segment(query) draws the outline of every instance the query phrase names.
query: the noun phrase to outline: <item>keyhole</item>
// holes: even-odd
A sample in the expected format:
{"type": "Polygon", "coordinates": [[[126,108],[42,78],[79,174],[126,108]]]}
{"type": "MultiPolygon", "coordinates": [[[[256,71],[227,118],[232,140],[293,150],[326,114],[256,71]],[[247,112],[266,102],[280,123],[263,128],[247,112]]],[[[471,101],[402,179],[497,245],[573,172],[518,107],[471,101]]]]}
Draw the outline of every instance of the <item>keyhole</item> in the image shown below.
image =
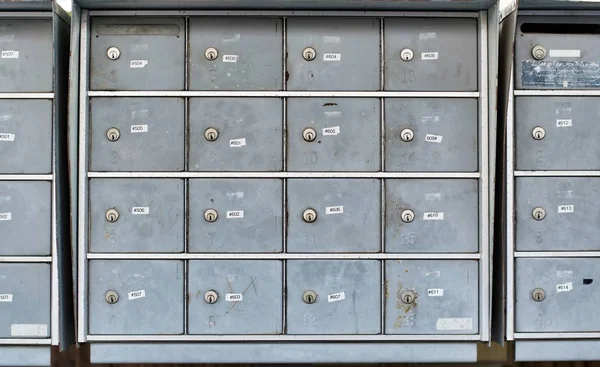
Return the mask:
{"type": "Polygon", "coordinates": [[[401,135],[400,135],[403,141],[408,142],[412,141],[414,137],[414,134],[412,130],[410,129],[405,129],[401,131],[401,135]]]}
{"type": "Polygon", "coordinates": [[[204,216],[206,221],[209,222],[214,222],[217,220],[218,216],[217,211],[213,209],[209,209],[205,211],[204,216]]]}
{"type": "Polygon", "coordinates": [[[108,140],[113,142],[118,140],[120,137],[120,133],[118,129],[114,128],[110,128],[107,132],[106,137],[107,135],[108,140]]]}
{"type": "Polygon", "coordinates": [[[211,61],[215,60],[218,56],[218,52],[215,48],[211,47],[205,50],[205,58],[210,61],[211,61]]]}
{"type": "Polygon", "coordinates": [[[413,221],[414,219],[414,213],[412,210],[408,209],[406,210],[404,210],[401,215],[402,219],[405,223],[409,223],[413,221]]]}
{"type": "Polygon", "coordinates": [[[311,47],[308,47],[303,50],[303,58],[307,61],[312,61],[316,56],[316,51],[315,49],[311,47]]]}
{"type": "Polygon", "coordinates": [[[534,301],[539,302],[543,301],[545,298],[545,292],[544,290],[540,288],[535,288],[532,293],[532,297],[534,301]]]}
{"type": "Polygon", "coordinates": [[[415,297],[412,291],[406,291],[402,293],[401,297],[402,301],[406,304],[410,304],[414,302],[415,297]]]}
{"type": "Polygon", "coordinates": [[[307,304],[313,304],[316,302],[317,298],[317,294],[313,291],[309,290],[310,291],[305,291],[303,295],[303,301],[307,304]]]}
{"type": "Polygon", "coordinates": [[[303,137],[305,141],[310,142],[314,141],[316,137],[316,132],[314,129],[310,128],[306,128],[303,132],[303,137]]]}

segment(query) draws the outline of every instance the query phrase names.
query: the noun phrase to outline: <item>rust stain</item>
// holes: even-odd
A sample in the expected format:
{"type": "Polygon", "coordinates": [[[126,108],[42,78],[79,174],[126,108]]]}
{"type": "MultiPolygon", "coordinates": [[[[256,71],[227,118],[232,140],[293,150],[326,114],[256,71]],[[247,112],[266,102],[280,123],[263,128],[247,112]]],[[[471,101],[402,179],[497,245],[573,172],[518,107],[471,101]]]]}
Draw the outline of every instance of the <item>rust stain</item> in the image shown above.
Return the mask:
{"type": "Polygon", "coordinates": [[[413,289],[404,288],[404,285],[399,281],[397,282],[396,297],[396,309],[398,309],[400,313],[397,317],[394,323],[394,328],[399,328],[407,324],[406,319],[409,314],[414,314],[418,303],[419,294],[413,289]],[[402,301],[401,298],[402,293],[409,290],[413,292],[415,296],[414,300],[411,304],[407,304],[402,301]]]}
{"type": "Polygon", "coordinates": [[[389,279],[385,281],[385,298],[388,299],[389,297],[389,279]]]}

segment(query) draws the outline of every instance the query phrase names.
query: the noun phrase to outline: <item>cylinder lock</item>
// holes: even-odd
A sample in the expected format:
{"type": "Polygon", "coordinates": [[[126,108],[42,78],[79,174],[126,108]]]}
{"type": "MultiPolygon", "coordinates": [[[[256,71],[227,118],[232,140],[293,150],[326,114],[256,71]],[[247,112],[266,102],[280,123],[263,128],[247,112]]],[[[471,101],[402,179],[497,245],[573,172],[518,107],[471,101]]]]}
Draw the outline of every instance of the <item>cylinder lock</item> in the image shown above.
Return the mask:
{"type": "Polygon", "coordinates": [[[218,53],[217,49],[213,47],[210,47],[205,50],[205,58],[210,61],[213,61],[217,59],[218,57],[218,53]]]}
{"type": "Polygon", "coordinates": [[[317,295],[314,291],[310,290],[303,292],[303,301],[307,304],[312,304],[316,303],[317,299],[317,295]]]}
{"type": "Polygon", "coordinates": [[[315,49],[311,47],[307,47],[303,50],[302,54],[303,58],[307,61],[311,61],[315,59],[317,54],[315,49]]]}
{"type": "Polygon", "coordinates": [[[540,207],[537,207],[533,209],[532,214],[533,218],[538,221],[544,220],[546,213],[544,209],[540,207]]]}
{"type": "Polygon", "coordinates": [[[412,50],[407,48],[408,49],[403,49],[400,53],[400,57],[402,60],[407,62],[413,60],[414,56],[414,54],[412,50]]]}
{"type": "Polygon", "coordinates": [[[541,45],[537,45],[532,48],[532,56],[537,60],[543,60],[547,55],[547,51],[545,47],[541,45]]]}
{"type": "Polygon", "coordinates": [[[105,217],[108,222],[113,223],[119,220],[119,215],[118,211],[114,208],[110,208],[112,209],[107,210],[105,214],[105,217]]]}
{"type": "Polygon", "coordinates": [[[208,128],[207,130],[206,128],[204,135],[207,141],[214,141],[218,139],[219,133],[215,128],[208,128]]]}
{"type": "Polygon", "coordinates": [[[312,223],[312,222],[316,221],[317,217],[317,213],[314,209],[308,208],[310,209],[306,209],[303,213],[303,220],[308,223],[312,223]]]}
{"type": "Polygon", "coordinates": [[[406,128],[408,129],[403,129],[400,134],[401,138],[404,142],[409,142],[413,140],[414,138],[414,132],[410,129],[406,128]]]}
{"type": "Polygon", "coordinates": [[[120,136],[120,131],[116,128],[113,127],[113,128],[108,129],[106,133],[106,136],[108,140],[113,142],[119,140],[120,136]]]}
{"type": "Polygon", "coordinates": [[[415,300],[415,293],[412,291],[403,291],[401,295],[401,301],[406,304],[412,304],[415,300]]]}
{"type": "Polygon", "coordinates": [[[218,217],[218,214],[216,210],[212,209],[207,209],[204,213],[204,217],[207,222],[211,222],[211,223],[216,221],[218,217]]]}
{"type": "Polygon", "coordinates": [[[537,126],[539,127],[535,127],[532,131],[532,135],[535,140],[540,140],[544,139],[545,135],[545,130],[541,127],[537,126]]]}
{"type": "Polygon", "coordinates": [[[112,290],[108,290],[105,295],[105,299],[108,304],[114,304],[118,302],[119,298],[119,296],[117,292],[112,290]]]}
{"type": "Polygon", "coordinates": [[[410,223],[414,220],[415,216],[414,212],[408,208],[401,213],[401,217],[404,222],[406,223],[410,223]]]}
{"type": "Polygon", "coordinates": [[[540,288],[535,288],[532,293],[532,297],[534,301],[539,302],[543,301],[545,298],[545,292],[544,290],[540,288]]]}
{"type": "Polygon", "coordinates": [[[107,51],[107,57],[111,60],[115,60],[119,59],[120,55],[120,50],[116,47],[112,46],[114,47],[110,47],[107,51]]]}
{"type": "Polygon", "coordinates": [[[218,294],[217,292],[213,290],[210,290],[206,292],[204,296],[205,302],[209,304],[213,304],[217,302],[218,298],[218,294]]]}
{"type": "Polygon", "coordinates": [[[303,130],[303,139],[307,142],[311,142],[315,140],[317,135],[316,131],[312,128],[307,128],[303,130]]]}

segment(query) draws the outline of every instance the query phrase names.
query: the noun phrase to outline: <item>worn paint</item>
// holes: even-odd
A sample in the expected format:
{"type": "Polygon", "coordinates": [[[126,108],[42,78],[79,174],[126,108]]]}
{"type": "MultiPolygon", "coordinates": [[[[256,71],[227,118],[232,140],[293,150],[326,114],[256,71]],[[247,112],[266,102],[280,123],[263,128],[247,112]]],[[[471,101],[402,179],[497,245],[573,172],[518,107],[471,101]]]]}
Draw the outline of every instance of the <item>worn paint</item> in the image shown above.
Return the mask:
{"type": "Polygon", "coordinates": [[[522,63],[522,73],[521,77],[523,86],[528,87],[567,88],[595,88],[600,87],[600,62],[574,61],[542,61],[524,60],[522,63]]]}

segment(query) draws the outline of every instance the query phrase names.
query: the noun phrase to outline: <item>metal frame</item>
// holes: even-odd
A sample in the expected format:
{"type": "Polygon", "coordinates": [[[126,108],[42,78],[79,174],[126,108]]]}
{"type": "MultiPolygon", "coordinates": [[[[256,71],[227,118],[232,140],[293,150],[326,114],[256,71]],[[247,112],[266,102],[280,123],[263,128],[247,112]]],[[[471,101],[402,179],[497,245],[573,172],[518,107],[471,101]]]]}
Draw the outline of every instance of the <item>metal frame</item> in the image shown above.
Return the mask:
{"type": "MultiPolygon", "coordinates": [[[[206,341],[346,341],[350,342],[369,341],[450,341],[461,342],[490,341],[490,291],[491,263],[490,236],[493,229],[490,199],[493,195],[490,185],[494,172],[490,167],[491,148],[489,138],[496,135],[495,101],[488,96],[495,95],[496,86],[489,78],[495,78],[498,69],[489,63],[489,42],[498,36],[497,28],[490,29],[489,19],[498,20],[500,14],[496,3],[490,10],[499,13],[491,15],[486,11],[456,12],[341,11],[161,11],[149,10],[133,11],[81,10],[78,117],[79,121],[78,232],[77,246],[78,256],[78,342],[146,342],[157,341],[183,342],[206,341]],[[384,327],[379,335],[207,335],[88,335],[87,324],[89,317],[87,312],[87,266],[90,259],[166,259],[181,260],[204,259],[399,259],[479,259],[479,332],[473,335],[384,335],[384,327]],[[381,99],[381,140],[385,142],[385,121],[384,110],[385,98],[395,97],[464,98],[478,98],[479,167],[477,172],[384,172],[385,152],[382,144],[380,172],[287,172],[286,162],[287,148],[284,135],[284,172],[91,172],[87,170],[89,127],[89,101],[91,97],[143,97],[279,97],[284,99],[283,127],[287,124],[287,97],[369,97],[381,99]],[[284,183],[283,196],[287,195],[287,178],[381,178],[382,190],[381,253],[349,254],[286,254],[286,220],[284,215],[283,253],[231,254],[122,254],[88,253],[88,180],[101,177],[106,178],[282,178],[284,183]],[[288,91],[283,77],[283,91],[89,91],[89,19],[93,16],[175,16],[179,17],[200,16],[267,16],[284,18],[283,52],[286,53],[286,17],[315,16],[380,17],[380,91],[288,91]],[[479,253],[462,253],[450,254],[430,253],[408,254],[385,254],[385,183],[386,178],[465,178],[479,180],[479,253]],[[477,92],[395,92],[383,91],[384,75],[384,19],[392,17],[466,17],[478,19],[478,50],[479,80],[477,92]]],[[[286,261],[283,261],[283,284],[286,284],[286,261]]],[[[382,292],[382,310],[385,311],[385,292],[382,292]]],[[[286,306],[283,302],[284,324],[286,320],[286,306]]],[[[382,287],[385,274],[382,266],[382,287]]],[[[385,321],[385,315],[382,311],[382,325],[385,321]]],[[[283,70],[285,76],[286,65],[284,61],[283,70]]],[[[186,23],[186,38],[189,31],[186,23]]],[[[188,61],[186,57],[186,74],[188,61]]]]}
{"type": "MultiPolygon", "coordinates": [[[[515,169],[516,156],[515,145],[515,114],[514,105],[515,97],[524,96],[600,96],[600,90],[528,90],[514,88],[515,75],[514,60],[512,60],[512,67],[507,109],[507,139],[506,144],[507,160],[507,189],[506,236],[507,240],[506,247],[506,338],[510,341],[530,340],[541,343],[540,346],[553,347],[546,342],[568,339],[600,339],[600,332],[550,332],[522,333],[516,332],[515,297],[516,283],[515,258],[600,258],[600,251],[516,251],[515,230],[516,209],[515,180],[519,177],[600,177],[600,171],[554,171],[546,170],[524,171],[515,169]]],[[[555,10],[529,10],[518,12],[518,16],[524,15],[549,16],[581,16],[600,15],[600,11],[578,10],[563,11],[555,10]]],[[[547,3],[559,4],[559,1],[540,1],[547,3]]],[[[577,359],[586,359],[582,355],[576,355],[577,359]]]]}

